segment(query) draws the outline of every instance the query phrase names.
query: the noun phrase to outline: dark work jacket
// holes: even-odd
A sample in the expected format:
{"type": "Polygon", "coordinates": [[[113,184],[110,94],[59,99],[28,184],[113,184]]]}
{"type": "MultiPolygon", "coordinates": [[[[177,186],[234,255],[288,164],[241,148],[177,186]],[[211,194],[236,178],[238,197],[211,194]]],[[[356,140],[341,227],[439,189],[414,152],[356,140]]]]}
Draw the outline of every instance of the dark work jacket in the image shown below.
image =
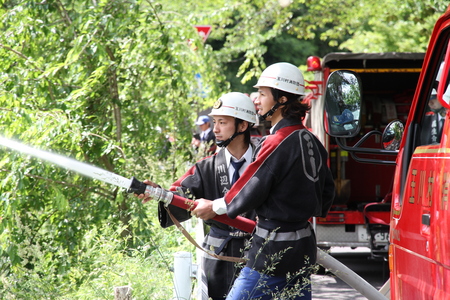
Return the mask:
{"type": "Polygon", "coordinates": [[[426,113],[424,118],[422,122],[421,141],[421,145],[435,144],[439,143],[441,138],[443,126],[444,118],[440,118],[438,113],[430,112],[426,113]]]}
{"type": "MultiPolygon", "coordinates": [[[[187,198],[193,199],[197,198],[214,199],[222,198],[229,191],[231,184],[225,159],[225,153],[223,149],[213,155],[205,158],[198,162],[192,167],[178,180],[169,189],[187,198]]],[[[226,256],[240,257],[244,256],[243,250],[251,235],[214,220],[206,220],[205,223],[211,226],[210,232],[206,235],[202,246],[209,250],[213,249],[218,254],[226,256]],[[239,235],[231,238],[230,234],[239,235]]],[[[219,260],[211,256],[205,254],[202,263],[206,274],[208,286],[208,292],[210,297],[223,297],[227,294],[239,271],[236,267],[235,263],[219,260]]],[[[187,210],[170,205],[169,206],[170,212],[180,221],[188,220],[191,216],[187,210]]],[[[161,201],[158,210],[160,223],[162,227],[167,227],[173,225],[161,201]]],[[[252,213],[242,213],[242,216],[252,219],[256,218],[254,212],[252,213]]]]}
{"type": "Polygon", "coordinates": [[[210,130],[207,135],[205,139],[201,141],[204,142],[208,143],[212,142],[215,142],[215,135],[213,131],[214,130],[210,130]]]}
{"type": "MultiPolygon", "coordinates": [[[[263,137],[255,152],[255,159],[244,172],[225,197],[227,204],[227,213],[232,219],[245,211],[255,210],[258,218],[258,226],[270,231],[275,229],[279,232],[294,232],[299,230],[308,231],[310,227],[308,221],[313,216],[326,216],[334,198],[335,190],[334,183],[331,172],[327,165],[327,152],[318,139],[302,125],[300,120],[283,119],[274,126],[273,134],[263,137]]],[[[264,244],[264,237],[254,235],[247,266],[266,273],[267,265],[271,265],[271,257],[282,252],[281,259],[268,274],[276,276],[284,276],[288,272],[295,273],[305,266],[316,263],[316,243],[314,233],[304,237],[287,241],[269,241],[269,244],[264,244]],[[262,251],[260,256],[257,251],[262,251]]]]}

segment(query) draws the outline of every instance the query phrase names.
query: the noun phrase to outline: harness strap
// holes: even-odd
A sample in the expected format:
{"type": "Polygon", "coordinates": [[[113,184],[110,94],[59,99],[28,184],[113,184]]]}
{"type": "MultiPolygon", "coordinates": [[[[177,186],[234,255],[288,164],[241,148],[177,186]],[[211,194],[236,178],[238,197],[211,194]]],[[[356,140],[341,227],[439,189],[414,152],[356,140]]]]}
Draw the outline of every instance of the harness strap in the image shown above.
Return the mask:
{"type": "Polygon", "coordinates": [[[243,258],[219,255],[214,253],[213,251],[207,250],[200,246],[185,229],[180,223],[171,213],[168,207],[164,206],[169,216],[178,229],[194,246],[211,256],[221,260],[232,262],[241,263],[246,263],[247,259],[243,258]]]}

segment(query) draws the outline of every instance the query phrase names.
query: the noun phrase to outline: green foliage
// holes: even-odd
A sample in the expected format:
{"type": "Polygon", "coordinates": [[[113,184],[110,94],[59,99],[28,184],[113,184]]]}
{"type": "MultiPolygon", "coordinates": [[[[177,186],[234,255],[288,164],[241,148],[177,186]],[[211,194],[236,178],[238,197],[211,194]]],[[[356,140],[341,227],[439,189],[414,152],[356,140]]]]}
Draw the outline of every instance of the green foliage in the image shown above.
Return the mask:
{"type": "MultiPolygon", "coordinates": [[[[24,260],[12,268],[10,274],[0,274],[1,289],[0,294],[2,299],[113,299],[113,287],[128,285],[133,288],[133,299],[170,299],[173,292],[167,285],[172,283],[172,274],[171,270],[173,258],[170,251],[175,246],[181,246],[178,242],[172,239],[165,239],[165,244],[156,246],[155,241],[151,236],[147,241],[140,241],[140,245],[133,249],[124,247],[121,238],[122,227],[114,230],[106,225],[104,228],[94,229],[86,232],[81,242],[81,249],[76,256],[76,263],[69,258],[70,254],[65,249],[50,242],[37,243],[26,238],[16,245],[21,257],[30,257],[29,261],[24,260]]],[[[22,231],[23,236],[27,236],[28,229],[20,223],[20,218],[16,218],[18,231],[22,231]]],[[[160,227],[152,234],[156,239],[161,234],[166,234],[160,227]]],[[[4,266],[5,261],[1,261],[4,266]]]]}
{"type": "Polygon", "coordinates": [[[423,1],[416,1],[412,0],[402,1],[395,0],[383,1],[381,6],[379,1],[368,0],[360,1],[325,0],[317,1],[305,0],[294,3],[303,13],[293,20],[290,32],[300,37],[312,38],[318,33],[322,40],[328,41],[331,46],[338,46],[341,50],[353,52],[386,52],[390,51],[405,52],[420,52],[425,51],[434,24],[440,15],[444,13],[449,4],[442,1],[431,0],[423,1]],[[325,31],[319,32],[325,27],[325,31]]]}
{"type": "MultiPolygon", "coordinates": [[[[187,42],[188,38],[197,41],[197,34],[192,26],[162,10],[162,6],[152,1],[100,1],[94,4],[83,1],[16,2],[8,1],[1,7],[0,68],[0,111],[1,115],[0,132],[4,135],[40,149],[51,150],[100,167],[127,177],[134,176],[142,180],[149,177],[167,186],[186,168],[185,162],[192,158],[189,147],[196,110],[216,99],[221,90],[218,84],[223,78],[217,65],[210,62],[211,56],[199,43],[199,51],[193,51],[187,42]],[[201,94],[198,89],[197,73],[201,74],[206,93],[201,94]]],[[[2,275],[14,277],[18,282],[41,278],[40,269],[47,269],[45,282],[53,286],[65,285],[66,274],[79,266],[78,254],[87,251],[83,244],[86,235],[107,224],[114,229],[121,228],[127,246],[139,245],[138,239],[152,235],[147,212],[137,198],[128,195],[123,191],[38,160],[12,152],[2,147],[0,151],[0,217],[2,275]],[[26,240],[30,251],[24,254],[19,247],[26,240]],[[38,247],[40,251],[31,251],[31,247],[38,247]]],[[[84,279],[80,277],[76,283],[81,284],[84,279]]]]}

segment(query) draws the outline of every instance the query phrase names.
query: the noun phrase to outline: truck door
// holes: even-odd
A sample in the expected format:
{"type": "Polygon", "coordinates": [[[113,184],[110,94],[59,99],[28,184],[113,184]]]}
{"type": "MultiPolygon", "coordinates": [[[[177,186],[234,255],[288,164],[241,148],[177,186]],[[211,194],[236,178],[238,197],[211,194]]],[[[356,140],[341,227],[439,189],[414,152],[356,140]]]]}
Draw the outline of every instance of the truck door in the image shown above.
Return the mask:
{"type": "Polygon", "coordinates": [[[435,30],[430,43],[430,47],[424,62],[424,66],[411,109],[397,162],[396,174],[394,183],[391,228],[390,262],[392,299],[450,299],[450,224],[448,198],[450,179],[450,131],[449,122],[450,114],[447,90],[449,83],[450,52],[449,47],[450,25],[447,20],[440,23],[441,29],[435,30]]]}

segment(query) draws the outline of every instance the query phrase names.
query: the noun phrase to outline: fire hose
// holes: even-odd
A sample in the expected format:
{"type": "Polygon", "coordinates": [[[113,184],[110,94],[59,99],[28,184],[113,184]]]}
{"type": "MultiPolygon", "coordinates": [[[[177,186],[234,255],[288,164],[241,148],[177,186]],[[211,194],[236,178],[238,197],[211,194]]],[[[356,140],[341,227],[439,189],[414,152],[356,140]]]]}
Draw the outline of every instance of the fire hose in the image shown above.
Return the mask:
{"type": "MultiPolygon", "coordinates": [[[[130,186],[128,189],[128,193],[142,194],[146,194],[153,199],[162,202],[167,206],[170,204],[191,211],[196,207],[196,203],[194,201],[177,195],[158,187],[153,187],[142,182],[132,177],[130,186]]],[[[221,215],[216,215],[213,219],[224,224],[231,226],[246,232],[252,233],[256,225],[255,221],[239,216],[234,219],[229,218],[226,214],[221,215]]]]}

